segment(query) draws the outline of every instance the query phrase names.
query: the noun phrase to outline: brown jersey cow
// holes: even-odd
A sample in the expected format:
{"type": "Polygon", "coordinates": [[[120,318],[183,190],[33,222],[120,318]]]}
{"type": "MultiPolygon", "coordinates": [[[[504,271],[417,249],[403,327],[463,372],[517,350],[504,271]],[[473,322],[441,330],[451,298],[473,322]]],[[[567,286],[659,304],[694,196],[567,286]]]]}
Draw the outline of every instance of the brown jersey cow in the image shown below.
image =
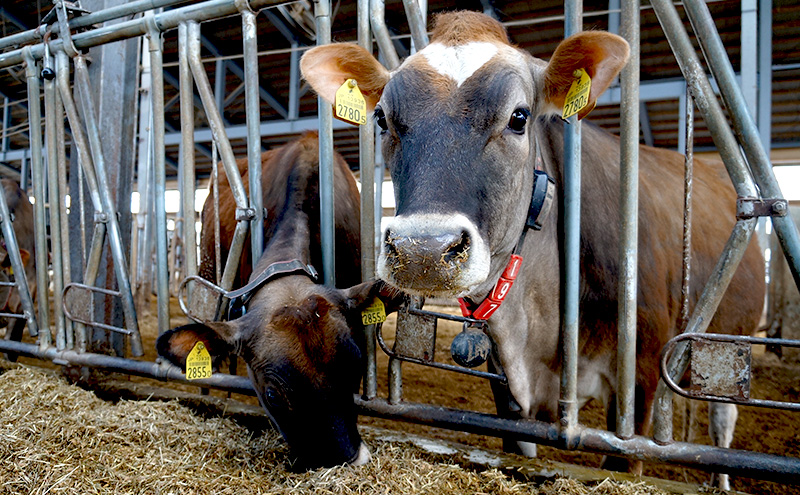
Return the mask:
{"type": "MultiPolygon", "coordinates": [[[[553,209],[540,232],[530,232],[519,250],[524,260],[516,281],[487,323],[517,411],[505,413],[551,421],[557,418],[560,375],[559,331],[561,324],[564,233],[562,199],[564,124],[552,116],[560,112],[577,70],[584,69],[593,80],[587,103],[578,116],[584,117],[628,60],[628,44],[617,35],[596,31],[582,32],[562,41],[548,63],[512,46],[501,23],[473,11],[438,15],[429,44],[390,73],[371,54],[353,44],[334,44],[310,49],[300,62],[304,77],[321,96],[332,101],[337,88],[350,77],[357,81],[381,129],[383,154],[394,183],[397,216],[386,222],[378,268],[379,277],[396,287],[415,295],[460,298],[477,303],[488,298],[508,264],[527,221],[538,147],[543,170],[558,182],[553,209]]],[[[596,127],[585,124],[582,136],[581,303],[578,397],[581,406],[593,398],[613,409],[617,387],[616,366],[619,257],[619,139],[596,127]]],[[[682,155],[644,146],[640,148],[640,189],[636,432],[643,434],[650,428],[653,397],[659,377],[658,360],[662,346],[676,333],[680,307],[682,215],[682,155]]],[[[691,300],[696,301],[734,225],[736,196],[720,162],[697,160],[694,201],[704,207],[696,209],[691,300]]],[[[755,330],[762,309],[765,286],[763,259],[754,242],[747,252],[708,331],[747,334],[755,330]]],[[[507,410],[508,400],[497,408],[507,410]]]]}
{"type": "MultiPolygon", "coordinates": [[[[157,342],[158,353],[180,367],[185,367],[186,357],[198,341],[203,341],[215,364],[230,353],[235,353],[247,363],[249,375],[260,402],[283,435],[297,459],[296,467],[309,468],[347,463],[364,464],[371,457],[356,428],[357,415],[353,401],[362,373],[363,330],[360,310],[380,295],[383,284],[368,282],[356,285],[360,280],[359,194],[353,176],[341,156],[336,155],[334,172],[337,284],[346,290],[318,284],[311,266],[321,267],[318,142],[316,134],[310,133],[262,156],[263,198],[267,212],[264,229],[265,249],[251,274],[247,265],[240,274],[244,280],[266,276],[266,280],[250,292],[247,312],[239,318],[229,321],[187,325],[164,333],[157,342]]],[[[222,182],[220,188],[220,216],[223,244],[229,244],[235,222],[235,206],[228,182],[222,182]]],[[[213,229],[210,223],[210,196],[204,208],[201,274],[213,272],[213,229]]],[[[247,185],[246,162],[239,161],[239,169],[244,171],[247,185]]]]}

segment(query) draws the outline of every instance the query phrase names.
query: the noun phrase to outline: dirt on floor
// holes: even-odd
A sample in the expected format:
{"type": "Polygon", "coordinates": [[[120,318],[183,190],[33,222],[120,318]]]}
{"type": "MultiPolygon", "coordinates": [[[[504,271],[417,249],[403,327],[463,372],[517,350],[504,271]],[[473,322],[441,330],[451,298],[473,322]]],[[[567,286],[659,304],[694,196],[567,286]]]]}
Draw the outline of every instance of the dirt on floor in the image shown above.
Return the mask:
{"type": "MultiPolygon", "coordinates": [[[[403,396],[405,400],[490,413],[496,412],[487,380],[413,364],[403,363],[403,396]]],[[[740,406],[736,434],[731,448],[800,457],[800,414],[788,411],[740,406]]],[[[754,347],[752,393],[755,398],[796,402],[800,399],[800,364],[782,361],[773,354],[760,352],[754,347]]],[[[370,417],[361,417],[360,424],[427,436],[495,450],[502,450],[502,441],[496,438],[370,417]]],[[[707,410],[706,403],[695,400],[693,422],[688,428],[685,421],[689,401],[677,399],[675,409],[675,435],[677,439],[688,438],[697,443],[709,444],[707,410]]],[[[662,464],[645,464],[644,475],[677,481],[702,484],[709,481],[710,475],[705,472],[662,464]]],[[[797,487],[776,483],[731,476],[732,489],[755,494],[789,494],[800,493],[797,487]]],[[[546,459],[595,467],[600,467],[602,456],[595,454],[565,451],[540,445],[539,456],[546,459]]],[[[435,357],[437,361],[453,364],[449,349],[452,339],[462,329],[458,323],[440,321],[436,343],[435,357]]],[[[156,358],[154,344],[157,332],[154,304],[152,313],[140,315],[140,326],[146,355],[141,359],[152,360],[156,358]]],[[[603,409],[591,402],[581,412],[579,418],[581,424],[596,428],[604,428],[605,422],[603,409]]],[[[387,375],[388,357],[378,349],[378,396],[387,397],[387,375]]],[[[383,326],[383,335],[390,346],[393,340],[396,319],[393,314],[383,326]]],[[[171,326],[177,326],[188,321],[182,314],[177,304],[173,300],[171,326]]],[[[236,399],[252,404],[257,404],[255,398],[235,395],[236,399]]],[[[197,387],[169,384],[179,389],[197,392],[197,387]]],[[[453,312],[455,307],[438,307],[433,310],[453,312]]],[[[211,395],[225,397],[225,393],[212,390],[211,395]]],[[[239,374],[245,374],[244,364],[239,362],[239,374]]],[[[130,378],[135,381],[149,381],[141,378],[130,378]]],[[[34,364],[42,362],[22,360],[34,364]]]]}

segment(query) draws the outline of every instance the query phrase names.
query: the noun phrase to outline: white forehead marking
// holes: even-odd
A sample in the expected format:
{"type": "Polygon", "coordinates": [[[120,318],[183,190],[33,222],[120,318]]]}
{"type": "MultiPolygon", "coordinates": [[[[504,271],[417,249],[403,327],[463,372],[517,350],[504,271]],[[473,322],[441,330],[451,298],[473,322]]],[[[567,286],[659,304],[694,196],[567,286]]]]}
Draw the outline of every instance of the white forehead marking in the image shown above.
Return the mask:
{"type": "Polygon", "coordinates": [[[446,46],[440,43],[434,43],[427,46],[419,53],[425,56],[429,64],[440,73],[449,76],[454,79],[458,87],[493,57],[498,51],[498,47],[492,43],[480,42],[472,42],[464,45],[454,46],[446,46]]]}

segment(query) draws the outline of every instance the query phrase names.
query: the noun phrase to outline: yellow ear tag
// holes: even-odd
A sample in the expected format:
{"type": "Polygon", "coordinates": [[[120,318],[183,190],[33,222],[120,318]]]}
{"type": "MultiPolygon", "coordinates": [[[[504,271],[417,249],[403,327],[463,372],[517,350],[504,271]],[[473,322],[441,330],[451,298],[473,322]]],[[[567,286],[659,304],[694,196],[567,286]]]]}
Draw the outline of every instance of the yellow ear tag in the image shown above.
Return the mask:
{"type": "Polygon", "coordinates": [[[189,380],[210,378],[212,374],[211,357],[206,347],[202,342],[198,341],[188,355],[186,359],[186,379],[189,380]]]}
{"type": "Polygon", "coordinates": [[[339,119],[357,125],[365,125],[367,121],[367,108],[365,99],[359,89],[355,79],[348,79],[336,92],[335,96],[334,111],[334,115],[339,119]]]}
{"type": "Polygon", "coordinates": [[[386,318],[385,308],[383,302],[378,298],[376,298],[371,305],[362,311],[362,321],[363,325],[370,325],[384,322],[386,318]]]}
{"type": "Polygon", "coordinates": [[[566,119],[582,110],[588,104],[591,87],[591,79],[587,72],[583,69],[576,69],[573,74],[575,78],[566,96],[562,114],[562,119],[566,119]]]}

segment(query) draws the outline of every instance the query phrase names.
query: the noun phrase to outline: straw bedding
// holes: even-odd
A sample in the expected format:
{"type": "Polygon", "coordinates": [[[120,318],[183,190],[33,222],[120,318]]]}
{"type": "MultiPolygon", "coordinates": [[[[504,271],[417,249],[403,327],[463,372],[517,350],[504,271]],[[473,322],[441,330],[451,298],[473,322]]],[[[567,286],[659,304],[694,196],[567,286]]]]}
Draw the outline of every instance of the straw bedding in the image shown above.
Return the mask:
{"type": "Polygon", "coordinates": [[[362,468],[340,467],[301,473],[288,472],[288,448],[274,431],[255,434],[229,419],[197,416],[189,409],[174,402],[121,401],[115,404],[102,401],[93,394],[38,369],[19,367],[0,374],[0,494],[113,494],[141,493],[164,494],[393,494],[418,493],[444,495],[490,493],[495,494],[596,495],[663,494],[650,485],[607,481],[588,485],[565,479],[536,483],[517,479],[497,469],[473,470],[447,463],[446,459],[406,444],[366,437],[373,453],[373,461],[362,468]]]}

